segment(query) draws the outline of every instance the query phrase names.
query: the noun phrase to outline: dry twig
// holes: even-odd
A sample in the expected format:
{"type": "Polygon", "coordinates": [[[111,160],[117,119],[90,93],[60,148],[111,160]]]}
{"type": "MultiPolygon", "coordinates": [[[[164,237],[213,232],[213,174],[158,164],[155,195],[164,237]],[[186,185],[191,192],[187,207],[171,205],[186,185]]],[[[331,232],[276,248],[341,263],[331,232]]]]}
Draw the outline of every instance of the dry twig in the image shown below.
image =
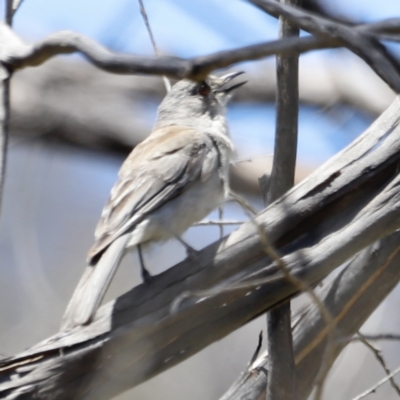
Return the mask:
{"type": "Polygon", "coordinates": [[[378,388],[389,380],[393,378],[396,374],[400,372],[400,366],[393,371],[393,372],[386,376],[371,387],[362,393],[353,398],[352,400],[360,400],[366,397],[370,394],[375,392],[378,388]]]}
{"type": "MultiPolygon", "coordinates": [[[[146,10],[144,6],[143,0],[138,0],[139,2],[140,7],[140,11],[145,23],[146,28],[148,32],[153,48],[155,54],[158,58],[160,57],[160,53],[156,44],[154,36],[151,28],[146,10]]],[[[162,78],[164,83],[166,91],[169,92],[171,89],[171,84],[167,77],[164,74],[162,78]]]]}
{"type": "Polygon", "coordinates": [[[400,396],[400,389],[393,377],[390,370],[387,366],[385,361],[380,350],[374,346],[359,332],[358,333],[358,337],[360,342],[362,343],[372,352],[379,363],[382,366],[388,377],[390,376],[389,380],[392,386],[398,395],[400,396]]]}

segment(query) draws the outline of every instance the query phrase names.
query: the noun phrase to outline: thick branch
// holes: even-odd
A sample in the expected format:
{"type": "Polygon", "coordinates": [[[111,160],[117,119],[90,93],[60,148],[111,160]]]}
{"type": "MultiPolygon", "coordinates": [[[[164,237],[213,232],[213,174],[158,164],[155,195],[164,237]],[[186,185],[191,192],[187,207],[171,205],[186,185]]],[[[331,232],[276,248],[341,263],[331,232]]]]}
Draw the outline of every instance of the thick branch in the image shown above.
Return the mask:
{"type": "Polygon", "coordinates": [[[400,157],[400,129],[398,122],[400,103],[398,98],[374,125],[353,143],[304,181],[267,208],[253,221],[246,223],[226,238],[203,249],[195,262],[186,260],[154,278],[150,284],[142,285],[99,309],[92,324],[54,337],[15,357],[0,364],[0,395],[4,398],[22,399],[31,398],[59,400],[82,397],[99,400],[106,399],[146,380],[181,361],[288,298],[296,294],[297,288],[283,278],[279,268],[266,257],[263,246],[260,242],[259,229],[266,231],[291,272],[309,284],[316,284],[335,268],[357,252],[400,227],[400,207],[399,176],[393,179],[400,157]]]}
{"type": "MultiPolygon", "coordinates": [[[[253,4],[257,5],[261,9],[274,16],[283,16],[301,28],[312,33],[321,39],[336,40],[359,56],[394,90],[398,93],[400,92],[400,68],[397,61],[392,57],[380,43],[364,25],[358,28],[333,21],[310,12],[305,11],[298,8],[277,2],[273,0],[248,0],[253,4]]],[[[382,25],[378,26],[374,25],[372,29],[381,30],[382,25]]],[[[389,23],[391,32],[393,29],[393,18],[389,23]]]]}
{"type": "MultiPolygon", "coordinates": [[[[165,75],[177,79],[187,78],[202,79],[212,71],[218,69],[227,67],[239,62],[260,59],[276,54],[296,54],[317,49],[345,46],[349,46],[353,50],[359,49],[348,44],[349,40],[347,36],[351,37],[356,36],[365,38],[366,26],[349,28],[348,36],[336,34],[329,35],[325,33],[322,38],[309,37],[289,38],[258,44],[189,59],[184,59],[176,57],[162,57],[158,59],[131,55],[120,55],[111,52],[93,40],[77,33],[67,31],[55,33],[32,46],[24,43],[5,25],[0,25],[0,41],[2,45],[0,60],[12,70],[39,65],[56,55],[80,52],[93,64],[99,68],[112,73],[125,74],[165,75]]],[[[381,72],[383,77],[393,88],[398,86],[392,79],[396,74],[391,70],[381,72]]],[[[392,33],[394,24],[393,18],[389,27],[392,33]]],[[[284,14],[292,19],[292,12],[284,14]]],[[[342,26],[338,24],[338,30],[342,33],[342,26]]],[[[379,28],[379,32],[383,31],[382,24],[379,28]]],[[[277,9],[276,13],[281,12],[283,10],[277,9]]],[[[372,65],[375,69],[379,66],[372,65]]]]}
{"type": "MultiPolygon", "coordinates": [[[[338,329],[342,335],[350,337],[354,335],[373,312],[397,285],[400,279],[400,271],[398,267],[400,260],[400,232],[396,232],[369,247],[356,256],[338,276],[324,288],[320,296],[334,318],[338,329]]],[[[301,318],[294,330],[294,349],[297,361],[298,384],[296,388],[299,400],[305,399],[309,397],[322,362],[325,350],[327,334],[325,321],[315,304],[311,304],[301,318]]],[[[261,400],[265,398],[268,375],[266,369],[270,360],[266,357],[255,361],[251,367],[242,374],[220,400],[236,400],[247,398],[261,400]]],[[[337,343],[334,361],[347,344],[347,342],[337,343]]]]}
{"type": "Polygon", "coordinates": [[[66,31],[54,33],[32,46],[25,44],[10,30],[4,25],[0,25],[0,42],[7,44],[0,55],[0,60],[11,69],[18,69],[39,65],[59,54],[69,54],[80,51],[92,64],[105,71],[120,74],[132,74],[165,75],[172,78],[179,79],[185,78],[202,79],[215,69],[224,68],[242,61],[255,60],[279,53],[286,54],[306,52],[311,50],[329,47],[335,47],[339,45],[336,41],[322,41],[313,37],[293,38],[262,43],[185,60],[177,57],[163,57],[157,58],[143,57],[125,54],[121,55],[113,53],[93,40],[77,33],[66,31]]]}
{"type": "MultiPolygon", "coordinates": [[[[147,125],[142,112],[134,112],[141,107],[136,103],[144,99],[159,102],[165,93],[162,83],[158,78],[126,77],[105,73],[84,62],[68,62],[54,61],[38,69],[27,69],[14,75],[11,83],[12,97],[10,126],[13,134],[36,137],[55,138],[89,148],[128,152],[131,148],[146,137],[151,128],[147,125]],[[90,109],[84,106],[88,101],[91,105],[90,109]]],[[[374,118],[382,113],[393,100],[394,96],[390,89],[364,65],[352,56],[340,64],[328,64],[323,67],[319,65],[300,69],[300,101],[328,109],[337,104],[348,105],[370,115],[374,118]]],[[[233,101],[258,102],[274,101],[276,93],[276,82],[272,64],[263,65],[263,72],[248,74],[249,82],[235,93],[233,101]]]]}
{"type": "MultiPolygon", "coordinates": [[[[268,198],[268,203],[272,203],[290,189],[294,184],[296,164],[299,96],[298,91],[298,56],[288,56],[282,55],[277,57],[277,88],[276,111],[276,129],[274,155],[271,175],[269,179],[268,198]]],[[[268,350],[270,357],[269,371],[270,377],[267,388],[267,400],[286,400],[294,399],[295,371],[293,352],[293,343],[291,325],[291,312],[290,301],[267,313],[268,345],[268,350]]],[[[283,17],[280,17],[280,38],[299,36],[299,30],[283,17]]],[[[297,0],[281,0],[281,3],[297,4],[297,0]]]]}

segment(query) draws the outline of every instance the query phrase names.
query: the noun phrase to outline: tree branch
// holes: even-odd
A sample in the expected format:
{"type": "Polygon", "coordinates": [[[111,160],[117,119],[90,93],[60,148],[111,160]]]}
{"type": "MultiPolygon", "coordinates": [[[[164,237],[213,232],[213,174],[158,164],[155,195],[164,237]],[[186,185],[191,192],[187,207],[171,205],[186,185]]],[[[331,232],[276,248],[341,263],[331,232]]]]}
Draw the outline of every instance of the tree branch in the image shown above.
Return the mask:
{"type": "MultiPolygon", "coordinates": [[[[99,68],[106,71],[119,74],[133,74],[164,75],[176,79],[189,78],[197,80],[203,79],[214,70],[228,67],[239,62],[260,59],[276,54],[296,54],[317,49],[347,46],[358,54],[360,48],[370,44],[371,36],[367,35],[367,26],[349,28],[332,22],[329,28],[335,28],[331,35],[325,31],[322,33],[315,27],[316,23],[310,26],[323,38],[306,37],[289,38],[247,46],[232,50],[223,51],[208,55],[189,59],[184,59],[176,57],[161,57],[157,59],[124,54],[120,55],[111,52],[93,40],[77,33],[65,31],[52,34],[32,46],[24,43],[5,25],[0,25],[0,42],[4,44],[0,57],[0,61],[10,69],[14,70],[42,64],[56,55],[80,52],[93,64],[99,68]],[[360,38],[360,43],[355,42],[354,36],[360,38]]],[[[374,64],[375,56],[362,53],[362,57],[374,68],[378,70],[383,79],[393,88],[397,88],[400,84],[393,80],[397,76],[397,72],[385,60],[387,71],[382,71],[380,67],[374,64]]],[[[276,15],[279,11],[288,18],[303,27],[299,22],[298,18],[293,18],[291,6],[288,13],[279,9],[274,9],[276,15]]],[[[392,33],[394,22],[391,18],[389,28],[392,33]]],[[[381,24],[378,32],[384,31],[381,24]]],[[[400,26],[400,19],[397,20],[398,26],[400,26]]]]}
{"type": "MultiPolygon", "coordinates": [[[[0,65],[0,209],[2,204],[6,167],[7,153],[7,149],[9,137],[9,126],[10,104],[10,83],[11,73],[2,65],[0,65]]],[[[12,22],[13,15],[12,0],[5,0],[5,13],[6,29],[10,29],[12,22]]]]}
{"type": "MultiPolygon", "coordinates": [[[[343,336],[352,337],[387,296],[397,285],[400,279],[400,271],[398,267],[400,260],[400,232],[396,232],[369,247],[353,258],[343,271],[330,283],[325,286],[320,297],[335,320],[338,329],[343,336]]],[[[308,398],[314,386],[316,377],[320,369],[327,343],[327,334],[325,321],[317,306],[311,302],[294,328],[294,348],[297,364],[298,384],[296,388],[299,400],[304,400],[308,398]]],[[[268,356],[256,360],[252,369],[244,371],[238,379],[220,400],[237,400],[245,398],[260,400],[265,398],[268,375],[266,368],[269,362],[268,356]]],[[[350,341],[337,340],[333,362],[350,341]]]]}
{"type": "MultiPolygon", "coordinates": [[[[264,11],[276,17],[283,16],[301,28],[312,33],[321,39],[336,40],[359,56],[394,90],[398,93],[400,92],[400,68],[398,63],[387,51],[366,27],[365,23],[358,29],[353,26],[351,26],[324,18],[310,12],[307,12],[298,8],[277,2],[273,0],[249,0],[249,2],[257,6],[264,11]]],[[[393,28],[393,19],[390,23],[391,31],[393,28]]],[[[374,29],[381,29],[375,25],[374,29]]]]}
{"type": "MultiPolygon", "coordinates": [[[[277,84],[275,145],[272,169],[269,181],[267,197],[270,204],[293,186],[296,166],[298,118],[298,56],[288,56],[282,55],[277,57],[277,84]]],[[[266,400],[289,400],[294,399],[295,369],[293,354],[293,343],[291,325],[291,312],[290,301],[273,310],[267,314],[268,350],[270,360],[269,369],[269,376],[266,400]]],[[[298,37],[299,29],[281,16],[279,38],[298,37]]],[[[281,3],[298,4],[298,0],[281,0],[281,3]]]]}
{"type": "MultiPolygon", "coordinates": [[[[91,324],[68,332],[62,332],[17,356],[2,362],[0,366],[0,397],[18,399],[30,398],[60,400],[82,397],[99,400],[106,399],[146,380],[183,360],[264,312],[278,305],[298,292],[298,288],[285,279],[276,265],[265,254],[257,228],[261,226],[279,252],[290,273],[310,285],[317,283],[335,268],[362,249],[400,227],[400,177],[395,175],[400,157],[400,129],[398,117],[400,110],[400,99],[396,99],[392,106],[360,137],[309,177],[271,205],[252,221],[245,224],[227,237],[202,250],[195,262],[186,260],[154,278],[150,284],[140,285],[124,295],[100,308],[91,324]]],[[[302,348],[297,359],[298,364],[327,336],[323,336],[302,348]]]]}
{"type": "MultiPolygon", "coordinates": [[[[381,351],[369,342],[366,337],[359,332],[358,333],[358,337],[361,343],[362,343],[371,351],[378,362],[381,365],[385,372],[387,376],[391,375],[391,372],[386,363],[382,355],[381,351]]],[[[392,375],[389,379],[391,385],[397,394],[399,397],[400,395],[400,388],[399,388],[392,375]]]]}
{"type": "Polygon", "coordinates": [[[386,382],[391,379],[397,374],[400,372],[400,366],[393,371],[393,372],[386,376],[367,390],[359,395],[358,395],[351,400],[360,400],[368,396],[369,394],[377,392],[376,391],[376,389],[386,382]]]}

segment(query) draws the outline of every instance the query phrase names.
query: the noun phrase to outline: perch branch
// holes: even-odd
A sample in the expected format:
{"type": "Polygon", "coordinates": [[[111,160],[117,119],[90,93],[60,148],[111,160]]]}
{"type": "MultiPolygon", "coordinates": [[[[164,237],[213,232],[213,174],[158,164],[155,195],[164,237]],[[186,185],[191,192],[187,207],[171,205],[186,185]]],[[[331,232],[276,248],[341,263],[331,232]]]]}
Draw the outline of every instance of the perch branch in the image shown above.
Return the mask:
{"type": "MultiPolygon", "coordinates": [[[[115,54],[91,39],[77,33],[66,31],[54,33],[33,45],[26,44],[4,24],[0,26],[0,41],[3,46],[0,60],[8,69],[13,70],[39,65],[57,55],[79,52],[87,58],[89,62],[101,69],[110,72],[120,74],[133,74],[164,75],[176,79],[189,78],[197,80],[203,79],[213,70],[225,68],[242,61],[257,60],[276,54],[298,54],[317,49],[347,46],[359,55],[358,47],[364,47],[372,43],[364,43],[372,38],[374,33],[369,33],[367,24],[360,27],[344,28],[340,25],[337,30],[341,33],[345,28],[347,36],[343,34],[321,35],[324,37],[301,37],[287,38],[243,47],[231,50],[217,52],[209,55],[185,59],[177,57],[161,57],[157,59],[125,54],[115,54]],[[360,37],[360,44],[354,43],[354,36],[360,37]]],[[[375,51],[373,55],[361,55],[374,68],[378,68],[380,75],[392,87],[397,88],[400,84],[392,79],[398,76],[391,66],[385,64],[388,70],[384,72],[374,64],[376,55],[382,56],[381,52],[375,51]]],[[[388,23],[390,32],[397,23],[400,27],[400,19],[392,20],[388,23]]],[[[292,13],[288,11],[285,15],[291,20],[292,13]]],[[[379,32],[384,31],[383,23],[379,28],[379,32]]],[[[377,47],[374,43],[373,50],[377,47]]],[[[296,19],[295,23],[300,24],[296,19]]]]}
{"type": "MultiPolygon", "coordinates": [[[[334,318],[339,331],[344,337],[338,339],[335,349],[334,360],[338,356],[363,324],[384,299],[397,285],[400,279],[400,270],[398,266],[400,259],[400,232],[396,232],[359,253],[333,281],[326,285],[319,296],[334,318]]],[[[296,369],[298,376],[296,391],[299,400],[304,400],[308,399],[312,390],[321,365],[326,347],[326,326],[325,321],[315,303],[310,303],[303,313],[299,323],[294,326],[294,348],[297,362],[296,369]]],[[[265,398],[268,375],[266,369],[269,362],[268,357],[262,356],[254,362],[252,370],[246,369],[223,396],[220,400],[236,400],[247,398],[261,400],[265,398]]]]}
{"type": "MultiPolygon", "coordinates": [[[[299,290],[284,278],[279,267],[266,255],[255,225],[262,228],[278,251],[290,272],[309,285],[315,284],[354,254],[400,227],[400,177],[395,175],[400,157],[400,127],[398,123],[400,100],[396,99],[392,106],[359,138],[302,182],[272,204],[256,217],[225,238],[202,250],[195,261],[186,260],[155,277],[150,284],[141,285],[99,309],[90,325],[59,334],[0,364],[0,397],[7,399],[21,399],[34,396],[38,399],[63,400],[82,397],[99,400],[107,399],[158,374],[190,356],[211,343],[220,339],[257,316],[297,294],[299,290]],[[194,293],[204,291],[215,292],[211,297],[187,296],[171,314],[171,306],[182,293],[194,293]]],[[[296,358],[296,363],[301,363],[319,346],[325,342],[328,331],[325,326],[316,340],[303,344],[296,358]]]]}

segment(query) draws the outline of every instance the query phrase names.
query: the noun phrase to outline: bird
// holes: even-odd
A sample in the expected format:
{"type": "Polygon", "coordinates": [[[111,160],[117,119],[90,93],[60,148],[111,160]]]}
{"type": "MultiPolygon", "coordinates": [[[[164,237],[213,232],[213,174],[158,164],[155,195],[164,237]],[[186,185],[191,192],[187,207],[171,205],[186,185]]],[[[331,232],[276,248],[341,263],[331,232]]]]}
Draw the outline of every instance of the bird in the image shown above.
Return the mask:
{"type": "Polygon", "coordinates": [[[62,331],[90,323],[99,307],[126,250],[134,247],[138,247],[143,281],[148,282],[151,277],[144,265],[140,246],[153,242],[160,242],[176,237],[186,248],[190,255],[191,248],[180,237],[188,228],[205,217],[226,200],[229,194],[229,166],[234,150],[225,114],[227,104],[234,90],[247,82],[241,82],[231,85],[231,81],[244,72],[233,72],[222,76],[209,75],[202,82],[183,78],[173,86],[158,107],[157,118],[153,130],[145,140],[136,146],[121,166],[117,181],[112,189],[95,231],[95,241],[88,253],[86,269],[68,305],[61,324],[62,331]]]}

